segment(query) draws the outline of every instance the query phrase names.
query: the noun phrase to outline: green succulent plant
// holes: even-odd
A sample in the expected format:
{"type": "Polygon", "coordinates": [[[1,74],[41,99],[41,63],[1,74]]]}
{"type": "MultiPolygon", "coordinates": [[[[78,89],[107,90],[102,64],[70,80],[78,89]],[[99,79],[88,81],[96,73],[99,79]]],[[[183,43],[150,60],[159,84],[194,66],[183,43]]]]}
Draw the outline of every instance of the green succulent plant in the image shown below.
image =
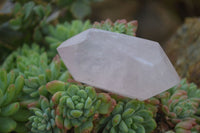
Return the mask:
{"type": "Polygon", "coordinates": [[[200,131],[200,125],[198,125],[195,119],[187,119],[185,120],[184,120],[178,123],[175,128],[175,132],[178,133],[184,133],[188,132],[197,133],[200,131]]]}
{"type": "Polygon", "coordinates": [[[13,53],[7,58],[2,67],[9,69],[7,70],[13,69],[15,72],[20,74],[24,76],[25,80],[25,84],[23,88],[23,93],[22,97],[20,97],[21,102],[20,102],[23,106],[27,107],[28,106],[33,106],[38,104],[38,100],[40,96],[41,95],[48,96],[48,92],[47,92],[45,87],[46,83],[50,81],[55,80],[67,81],[71,77],[69,73],[66,69],[63,63],[57,55],[49,64],[49,61],[47,55],[39,46],[35,44],[31,48],[26,45],[24,47],[13,53]]]}
{"type": "MultiPolygon", "coordinates": [[[[27,115],[28,115],[26,110],[24,110],[20,107],[20,103],[18,101],[20,100],[18,100],[21,94],[24,84],[24,77],[21,75],[18,76],[14,71],[7,73],[7,71],[3,69],[0,69],[0,132],[3,133],[7,133],[13,131],[18,127],[20,126],[20,124],[16,122],[26,122],[27,120],[27,115]],[[19,119],[18,118],[22,113],[21,111],[23,110],[24,115],[24,116],[19,119]]],[[[22,132],[21,130],[20,132],[22,132]]]]}
{"type": "Polygon", "coordinates": [[[46,97],[42,96],[41,95],[40,102],[40,108],[30,108],[34,113],[29,118],[29,122],[28,124],[30,127],[31,132],[36,133],[62,133],[62,132],[56,125],[55,118],[56,116],[54,106],[51,100],[49,101],[46,97]]]}
{"type": "Polygon", "coordinates": [[[184,120],[178,123],[174,129],[176,131],[171,130],[166,132],[167,133],[189,133],[190,132],[195,133],[199,133],[200,129],[200,128],[199,124],[198,126],[195,119],[186,119],[188,120],[184,120]]]}
{"type": "MultiPolygon", "coordinates": [[[[70,74],[69,73],[66,69],[62,68],[62,63],[59,57],[58,56],[54,58],[54,60],[49,64],[48,65],[47,60],[40,60],[40,63],[42,63],[38,66],[29,66],[29,68],[24,70],[25,81],[25,85],[23,89],[24,95],[23,95],[25,99],[21,100],[24,101],[25,101],[25,105],[32,106],[32,103],[34,106],[34,100],[37,104],[38,99],[40,95],[47,96],[51,96],[46,89],[46,86],[45,86],[47,82],[55,80],[58,80],[66,82],[67,80],[71,78],[70,74]],[[28,101],[29,99],[30,101],[30,103],[28,103],[28,101]],[[28,100],[26,100],[27,98],[28,100]]],[[[39,56],[40,59],[48,59],[42,57],[47,57],[45,53],[44,56],[39,56]]],[[[23,66],[22,68],[24,68],[23,66]]]]}
{"type": "Polygon", "coordinates": [[[135,100],[130,100],[126,102],[123,102],[119,101],[117,105],[115,107],[110,116],[106,117],[103,117],[99,119],[96,125],[95,130],[97,132],[110,133],[108,132],[115,133],[151,133],[156,127],[156,123],[154,119],[153,118],[153,113],[145,108],[145,104],[142,102],[135,100]]]}
{"type": "Polygon", "coordinates": [[[94,28],[96,28],[109,31],[114,32],[125,34],[133,36],[137,35],[136,34],[136,32],[138,24],[137,21],[132,21],[128,22],[124,19],[115,21],[116,22],[113,22],[109,19],[107,19],[107,20],[99,22],[95,22],[93,25],[94,28]]]}
{"type": "Polygon", "coordinates": [[[48,26],[54,24],[62,23],[66,21],[71,21],[75,19],[82,19],[86,16],[91,12],[90,4],[94,2],[98,2],[103,0],[7,0],[11,6],[13,10],[8,13],[2,13],[1,11],[0,18],[0,51],[2,56],[0,58],[0,64],[2,64],[3,60],[13,51],[20,47],[25,43],[32,44],[30,43],[35,42],[48,48],[48,44],[44,40],[44,36],[47,36],[49,32],[48,30],[48,26]]]}
{"type": "MultiPolygon", "coordinates": [[[[152,112],[154,117],[156,117],[157,113],[159,109],[159,105],[160,103],[159,99],[155,97],[152,97],[144,101],[145,107],[146,109],[152,112]]],[[[110,93],[108,94],[118,102],[124,102],[125,103],[131,100],[132,99],[123,96],[117,95],[119,94],[110,93]]]]}
{"type": "Polygon", "coordinates": [[[74,129],[75,133],[91,132],[93,128],[93,121],[97,118],[99,114],[103,114],[105,115],[111,113],[115,105],[115,100],[111,98],[108,94],[102,93],[97,94],[94,88],[87,86],[80,86],[63,82],[59,81],[51,81],[53,82],[49,82],[46,86],[47,90],[52,94],[53,94],[52,99],[53,103],[57,106],[56,109],[56,125],[61,129],[69,130],[74,127],[74,129]]]}
{"type": "Polygon", "coordinates": [[[15,50],[19,47],[23,45],[22,44],[26,42],[31,43],[33,42],[33,40],[37,41],[41,40],[41,35],[46,33],[45,27],[46,23],[46,16],[44,15],[48,15],[49,10],[48,6],[37,5],[33,2],[28,2],[25,4],[21,4],[16,2],[12,4],[10,0],[9,2],[10,6],[14,6],[9,14],[10,17],[0,25],[0,47],[2,55],[0,59],[0,61],[4,60],[8,54],[15,50]]]}
{"type": "Polygon", "coordinates": [[[37,57],[43,53],[44,53],[44,48],[41,48],[36,44],[35,43],[30,46],[29,46],[26,44],[24,44],[22,48],[19,48],[15,51],[10,54],[5,60],[1,66],[1,68],[2,68],[8,71],[17,69],[17,68],[20,63],[27,66],[32,64],[36,65],[34,64],[40,63],[36,61],[37,57]],[[26,59],[26,61],[21,62],[22,59],[20,58],[26,59]],[[33,55],[35,56],[32,56],[33,55]],[[26,64],[23,64],[24,63],[26,64]]]}
{"type": "MultiPolygon", "coordinates": [[[[190,119],[195,119],[196,121],[193,120],[193,122],[195,122],[197,126],[195,127],[199,127],[200,117],[199,118],[200,112],[200,91],[195,84],[191,83],[192,84],[188,84],[186,81],[186,79],[183,79],[180,84],[163,93],[158,96],[161,100],[162,111],[164,112],[165,116],[165,118],[170,126],[173,127],[175,127],[176,130],[182,130],[180,126],[181,125],[183,125],[180,123],[186,124],[190,124],[190,119]]],[[[191,127],[191,131],[193,130],[191,127]]]]}
{"type": "Polygon", "coordinates": [[[24,36],[25,41],[32,41],[30,40],[41,41],[43,36],[43,35],[47,33],[47,29],[44,28],[47,28],[48,21],[47,19],[51,12],[51,6],[49,5],[44,6],[35,4],[33,1],[29,1],[31,2],[28,2],[23,5],[19,3],[15,3],[15,8],[14,6],[13,12],[15,17],[9,21],[9,23],[12,29],[25,33],[24,36]]]}
{"type": "Polygon", "coordinates": [[[12,11],[11,14],[12,17],[6,22],[1,25],[0,26],[0,47],[3,54],[3,55],[0,60],[0,61],[4,59],[8,53],[10,53],[20,47],[25,43],[31,44],[33,42],[39,42],[41,45],[46,43],[43,43],[43,36],[47,34],[48,32],[49,19],[47,19],[51,12],[51,8],[50,4],[45,6],[36,4],[32,1],[31,1],[24,4],[21,4],[17,2],[14,3],[14,6],[12,11]]]}

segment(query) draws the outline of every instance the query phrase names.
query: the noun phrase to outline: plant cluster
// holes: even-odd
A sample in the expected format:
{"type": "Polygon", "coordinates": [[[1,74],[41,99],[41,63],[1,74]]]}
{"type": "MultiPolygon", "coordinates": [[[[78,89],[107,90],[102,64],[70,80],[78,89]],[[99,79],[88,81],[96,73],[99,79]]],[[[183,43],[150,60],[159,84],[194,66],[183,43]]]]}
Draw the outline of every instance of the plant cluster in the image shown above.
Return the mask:
{"type": "Polygon", "coordinates": [[[150,111],[148,111],[143,102],[142,102],[135,100],[130,100],[126,102],[118,102],[118,103],[115,107],[110,116],[106,117],[103,117],[98,120],[96,127],[96,132],[101,131],[105,133],[110,133],[108,132],[116,133],[120,132],[127,133],[148,133],[152,132],[155,128],[156,127],[156,123],[154,119],[153,118],[153,113],[150,111]]]}
{"type": "MultiPolygon", "coordinates": [[[[36,42],[45,47],[48,48],[48,44],[45,43],[44,36],[48,35],[48,29],[49,25],[56,24],[60,22],[71,21],[76,18],[81,20],[85,17],[90,14],[91,10],[90,5],[94,2],[99,2],[104,0],[11,0],[3,0],[6,2],[10,3],[8,8],[8,12],[1,11],[0,18],[0,50],[2,54],[0,61],[1,63],[5,59],[8,54],[15,50],[19,47],[26,43],[31,44],[32,42],[36,42]]],[[[4,9],[7,10],[7,8],[4,9]]]]}
{"type": "Polygon", "coordinates": [[[5,133],[13,131],[19,133],[25,133],[29,131],[37,133],[37,132],[46,133],[56,133],[73,132],[77,133],[92,132],[113,132],[150,133],[159,128],[160,124],[159,117],[162,116],[168,126],[165,132],[175,132],[179,133],[184,132],[192,132],[197,133],[200,129],[200,92],[195,84],[188,84],[185,79],[177,86],[157,96],[142,102],[135,99],[133,100],[110,93],[98,91],[94,88],[75,81],[65,67],[62,61],[53,49],[59,45],[63,41],[75,35],[88,28],[93,27],[99,28],[120,33],[125,33],[129,35],[134,35],[136,27],[136,22],[117,21],[113,23],[107,20],[105,22],[97,23],[93,25],[88,21],[84,22],[78,21],[72,21],[72,23],[68,23],[57,25],[56,27],[50,26],[49,28],[51,32],[46,37],[46,41],[51,45],[52,50],[45,52],[45,49],[36,44],[32,44],[31,46],[25,45],[9,55],[1,66],[1,73],[0,77],[2,93],[0,93],[3,100],[1,106],[0,119],[2,123],[0,128],[0,132],[5,132],[5,133]],[[126,27],[131,23],[132,29],[126,27]],[[12,89],[12,95],[10,93],[12,89]]]}
{"type": "MultiPolygon", "coordinates": [[[[95,88],[79,83],[70,81],[72,78],[67,70],[63,65],[59,57],[57,55],[52,61],[48,59],[47,54],[37,45],[33,44],[32,47],[26,45],[14,52],[7,58],[2,66],[1,76],[1,81],[2,97],[3,101],[0,116],[4,121],[8,121],[9,124],[1,124],[0,132],[6,132],[14,131],[18,133],[25,133],[29,131],[34,132],[49,133],[53,132],[62,133],[69,131],[73,131],[76,133],[99,131],[97,129],[98,121],[102,121],[106,117],[111,119],[115,114],[119,105],[122,110],[118,112],[122,117],[122,121],[126,121],[127,118],[123,114],[133,113],[131,117],[133,121],[131,125],[127,125],[127,127],[136,132],[140,130],[147,131],[153,130],[156,126],[155,121],[153,118],[153,113],[144,102],[136,101],[133,102],[126,98],[120,102],[120,99],[112,97],[114,96],[108,93],[97,92],[95,88]],[[153,129],[147,129],[148,123],[145,122],[148,118],[154,126],[148,125],[153,129]],[[139,123],[136,122],[135,117],[141,118],[139,123]],[[11,72],[7,75],[6,70],[11,72]],[[119,100],[118,104],[115,103],[119,100]],[[127,108],[127,111],[123,110],[127,108]]],[[[102,124],[99,124],[100,130],[102,129],[102,124]]]]}
{"type": "Polygon", "coordinates": [[[108,114],[113,111],[113,106],[115,106],[115,100],[111,98],[108,94],[104,93],[96,93],[95,89],[93,87],[87,86],[80,86],[59,81],[52,81],[47,84],[47,89],[52,95],[53,93],[52,100],[53,102],[56,107],[56,125],[61,129],[65,130],[65,131],[69,130],[74,127],[74,132],[76,133],[87,132],[91,132],[93,128],[93,121],[98,118],[99,113],[100,114],[108,114]]]}
{"type": "MultiPolygon", "coordinates": [[[[152,98],[142,101],[135,99],[131,99],[110,93],[101,91],[96,88],[75,81],[57,54],[56,49],[62,42],[79,33],[90,28],[95,28],[134,36],[137,29],[137,21],[118,20],[114,22],[108,19],[101,22],[96,22],[93,24],[89,21],[72,20],[73,16],[81,19],[91,11],[89,6],[91,2],[102,1],[100,0],[13,0],[14,6],[13,11],[0,22],[0,51],[2,55],[0,60],[4,59],[0,67],[0,133],[7,133],[11,132],[18,133],[25,133],[29,132],[36,133],[64,133],[68,132],[83,133],[109,133],[151,133],[155,132],[180,133],[198,133],[200,130],[200,91],[195,84],[186,82],[186,80],[182,80],[180,84],[161,94],[152,98]],[[4,55],[14,50],[6,59],[4,55]],[[64,17],[59,16],[64,13],[64,17]],[[165,126],[162,130],[158,130],[165,126]]],[[[198,69],[198,65],[194,65],[193,69],[189,71],[189,74],[196,75],[194,74],[198,69]]],[[[5,15],[0,14],[0,18],[5,15]]]]}
{"type": "Polygon", "coordinates": [[[124,19],[115,21],[116,22],[113,22],[109,19],[107,19],[107,20],[99,22],[95,22],[93,25],[94,28],[96,28],[109,31],[114,32],[125,34],[133,36],[137,35],[135,34],[137,29],[138,24],[136,20],[128,22],[124,19]]]}
{"type": "Polygon", "coordinates": [[[29,109],[33,111],[33,114],[29,117],[29,121],[28,124],[31,131],[31,132],[36,133],[54,133],[61,133],[61,131],[56,125],[55,119],[56,115],[55,114],[55,110],[53,106],[53,104],[51,100],[49,101],[46,97],[42,96],[41,95],[40,102],[40,108],[36,108],[34,107],[29,109]]]}
{"type": "Polygon", "coordinates": [[[172,88],[168,91],[163,93],[158,96],[161,100],[161,108],[163,112],[165,115],[165,119],[170,127],[176,129],[174,130],[178,133],[187,132],[191,131],[196,133],[200,131],[200,91],[195,84],[188,84],[184,78],[179,85],[172,88]]]}

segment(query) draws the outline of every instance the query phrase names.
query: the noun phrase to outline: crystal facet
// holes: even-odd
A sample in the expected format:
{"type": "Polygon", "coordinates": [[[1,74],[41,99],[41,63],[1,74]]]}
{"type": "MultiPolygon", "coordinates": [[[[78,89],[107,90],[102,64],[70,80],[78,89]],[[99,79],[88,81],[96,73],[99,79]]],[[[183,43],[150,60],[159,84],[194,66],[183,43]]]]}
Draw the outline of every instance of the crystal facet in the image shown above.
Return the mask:
{"type": "Polygon", "coordinates": [[[107,91],[132,98],[136,98],[140,100],[144,100],[162,92],[179,83],[180,79],[171,63],[166,55],[158,43],[153,41],[148,40],[126,35],[102,30],[94,29],[89,29],[67,40],[60,45],[57,49],[59,53],[65,64],[75,80],[107,91]]]}

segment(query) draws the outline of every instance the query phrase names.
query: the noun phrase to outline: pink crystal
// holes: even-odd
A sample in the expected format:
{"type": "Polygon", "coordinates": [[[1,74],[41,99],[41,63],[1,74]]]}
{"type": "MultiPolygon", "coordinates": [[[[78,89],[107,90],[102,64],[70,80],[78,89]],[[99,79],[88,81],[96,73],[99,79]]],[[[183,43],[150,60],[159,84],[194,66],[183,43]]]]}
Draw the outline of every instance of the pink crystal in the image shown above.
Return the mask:
{"type": "Polygon", "coordinates": [[[94,29],[89,29],[67,40],[60,45],[57,49],[59,53],[65,64],[75,80],[107,91],[115,93],[120,95],[138,99],[143,100],[147,99],[164,91],[170,88],[179,83],[180,79],[171,63],[166,55],[160,46],[159,43],[152,41],[122,34],[102,30],[94,29]]]}

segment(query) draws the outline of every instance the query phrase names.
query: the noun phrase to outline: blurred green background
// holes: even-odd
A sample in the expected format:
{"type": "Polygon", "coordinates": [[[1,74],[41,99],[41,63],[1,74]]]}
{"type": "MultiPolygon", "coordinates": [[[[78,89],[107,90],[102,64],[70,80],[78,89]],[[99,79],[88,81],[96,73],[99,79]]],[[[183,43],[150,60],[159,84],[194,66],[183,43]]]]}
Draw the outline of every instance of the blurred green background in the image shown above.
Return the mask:
{"type": "Polygon", "coordinates": [[[138,20],[138,25],[137,36],[149,39],[160,42],[162,46],[173,34],[177,29],[184,21],[186,17],[192,17],[200,15],[200,1],[198,0],[130,0],[0,0],[0,42],[1,62],[9,53],[25,43],[31,43],[35,42],[47,48],[49,47],[47,43],[42,39],[49,33],[48,28],[50,24],[55,25],[59,23],[70,22],[75,19],[84,20],[90,19],[91,23],[97,21],[99,22],[108,18],[112,20],[113,22],[119,19],[125,19],[129,21],[134,20],[138,20]],[[29,2],[35,2],[33,3],[26,4],[29,2]]]}

